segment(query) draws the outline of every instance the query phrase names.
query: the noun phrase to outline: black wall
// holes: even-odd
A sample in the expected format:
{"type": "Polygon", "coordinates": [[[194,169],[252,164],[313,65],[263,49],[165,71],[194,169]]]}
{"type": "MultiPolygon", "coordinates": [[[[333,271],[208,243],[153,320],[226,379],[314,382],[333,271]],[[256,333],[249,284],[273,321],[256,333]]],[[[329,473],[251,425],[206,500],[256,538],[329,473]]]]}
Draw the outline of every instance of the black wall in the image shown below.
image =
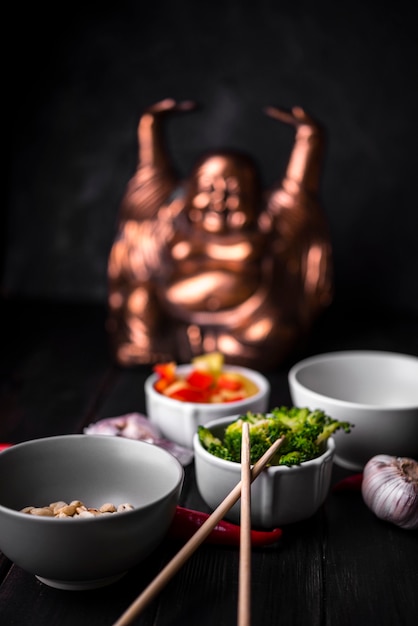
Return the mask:
{"type": "Polygon", "coordinates": [[[7,161],[7,209],[4,215],[2,292],[6,297],[23,296],[106,302],[106,260],[113,239],[118,206],[125,187],[136,166],[138,119],[144,107],[166,97],[197,100],[202,107],[196,112],[171,119],[167,127],[169,149],[180,176],[186,176],[198,154],[211,147],[235,147],[251,154],[258,162],[266,186],[282,176],[293,140],[293,132],[261,114],[267,103],[287,107],[299,104],[326,126],[328,141],[322,181],[322,203],[330,221],[336,269],[336,303],[348,308],[418,313],[418,204],[417,199],[418,49],[413,3],[396,2],[383,9],[377,2],[293,1],[184,0],[148,2],[131,2],[74,3],[48,9],[16,7],[9,19],[11,42],[5,66],[6,93],[5,142],[7,161]]]}

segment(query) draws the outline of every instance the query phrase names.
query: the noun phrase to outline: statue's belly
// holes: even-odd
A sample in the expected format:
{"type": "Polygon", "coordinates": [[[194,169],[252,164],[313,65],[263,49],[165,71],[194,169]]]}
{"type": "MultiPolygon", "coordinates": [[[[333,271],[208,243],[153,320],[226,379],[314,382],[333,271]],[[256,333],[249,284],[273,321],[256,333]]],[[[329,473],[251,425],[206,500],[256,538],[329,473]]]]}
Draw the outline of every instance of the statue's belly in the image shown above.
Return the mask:
{"type": "Polygon", "coordinates": [[[219,312],[232,309],[242,304],[253,295],[259,286],[259,281],[254,277],[221,270],[208,271],[186,277],[181,277],[166,288],[163,297],[171,310],[179,312],[182,318],[185,313],[202,312],[219,312]]]}

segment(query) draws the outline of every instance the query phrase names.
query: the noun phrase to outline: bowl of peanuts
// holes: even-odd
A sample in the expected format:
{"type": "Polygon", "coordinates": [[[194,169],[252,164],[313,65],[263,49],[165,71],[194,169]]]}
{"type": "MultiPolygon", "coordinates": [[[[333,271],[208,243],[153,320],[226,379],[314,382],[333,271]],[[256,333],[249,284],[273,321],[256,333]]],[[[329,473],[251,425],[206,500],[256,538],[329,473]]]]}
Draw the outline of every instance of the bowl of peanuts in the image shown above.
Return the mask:
{"type": "Polygon", "coordinates": [[[178,460],[166,450],[149,443],[126,438],[101,435],[72,434],[48,437],[16,444],[0,453],[0,475],[9,479],[0,481],[0,549],[6,557],[47,585],[63,590],[76,590],[102,587],[116,581],[151,554],[163,540],[174,517],[184,479],[184,469],[178,460]]]}

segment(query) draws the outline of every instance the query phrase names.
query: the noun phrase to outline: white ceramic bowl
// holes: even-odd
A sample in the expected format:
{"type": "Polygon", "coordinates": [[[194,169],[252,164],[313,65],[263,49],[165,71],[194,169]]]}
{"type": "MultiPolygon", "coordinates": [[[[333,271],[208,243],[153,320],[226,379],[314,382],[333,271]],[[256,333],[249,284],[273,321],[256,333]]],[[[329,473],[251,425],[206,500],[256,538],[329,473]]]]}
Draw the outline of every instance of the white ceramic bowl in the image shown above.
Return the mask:
{"type": "Polygon", "coordinates": [[[292,402],[299,407],[307,407],[312,410],[321,409],[333,418],[352,423],[354,427],[349,435],[339,432],[335,434],[336,451],[335,462],[345,468],[360,471],[372,456],[380,454],[418,458],[418,357],[382,351],[342,351],[310,357],[294,365],[289,372],[288,379],[292,402]]]}
{"type": "MultiPolygon", "coordinates": [[[[206,425],[209,421],[234,414],[244,414],[249,411],[254,412],[265,412],[268,406],[270,391],[270,384],[266,377],[254,370],[238,366],[224,365],[223,372],[237,372],[254,382],[260,390],[256,394],[240,401],[224,403],[194,403],[181,401],[167,397],[155,390],[154,385],[158,378],[157,374],[150,375],[145,383],[146,413],[151,423],[155,424],[164,436],[174,442],[189,448],[193,448],[193,437],[199,425],[206,425]]],[[[192,365],[180,365],[176,368],[179,374],[184,375],[192,369],[192,365]]]]}
{"type": "MultiPolygon", "coordinates": [[[[306,519],[314,515],[326,498],[330,485],[335,444],[332,437],[328,439],[326,451],[319,457],[296,466],[271,466],[265,469],[254,481],[251,486],[251,522],[254,527],[269,529],[306,519]]],[[[212,509],[216,508],[241,479],[241,464],[218,458],[211,454],[201,445],[197,432],[194,437],[195,469],[197,487],[206,504],[212,509]]],[[[206,425],[216,436],[222,439],[226,428],[237,416],[231,416],[210,422],[206,425]]],[[[224,517],[235,523],[240,524],[240,499],[224,517]]]]}
{"type": "Polygon", "coordinates": [[[29,441],[13,446],[0,453],[0,538],[0,549],[9,559],[47,584],[60,589],[87,589],[110,584],[152,552],[162,540],[174,516],[184,478],[184,469],[171,454],[152,444],[120,437],[88,435],[64,435],[29,441]],[[115,513],[91,518],[67,518],[40,517],[21,512],[22,507],[33,506],[43,507],[60,500],[66,501],[79,500],[88,506],[97,507],[109,502],[116,504],[131,503],[135,508],[131,511],[115,513]]]}

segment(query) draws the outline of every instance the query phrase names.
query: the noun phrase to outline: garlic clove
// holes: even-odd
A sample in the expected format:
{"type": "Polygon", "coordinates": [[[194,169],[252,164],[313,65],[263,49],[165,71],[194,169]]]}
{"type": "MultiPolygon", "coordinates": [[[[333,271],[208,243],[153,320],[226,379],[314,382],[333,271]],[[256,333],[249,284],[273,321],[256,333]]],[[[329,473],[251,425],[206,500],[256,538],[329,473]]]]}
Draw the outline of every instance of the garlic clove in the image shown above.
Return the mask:
{"type": "Polygon", "coordinates": [[[397,457],[381,454],[373,457],[368,461],[363,470],[363,479],[361,489],[364,502],[375,514],[378,518],[392,523],[405,529],[418,529],[418,462],[412,459],[404,457],[397,457]]]}

